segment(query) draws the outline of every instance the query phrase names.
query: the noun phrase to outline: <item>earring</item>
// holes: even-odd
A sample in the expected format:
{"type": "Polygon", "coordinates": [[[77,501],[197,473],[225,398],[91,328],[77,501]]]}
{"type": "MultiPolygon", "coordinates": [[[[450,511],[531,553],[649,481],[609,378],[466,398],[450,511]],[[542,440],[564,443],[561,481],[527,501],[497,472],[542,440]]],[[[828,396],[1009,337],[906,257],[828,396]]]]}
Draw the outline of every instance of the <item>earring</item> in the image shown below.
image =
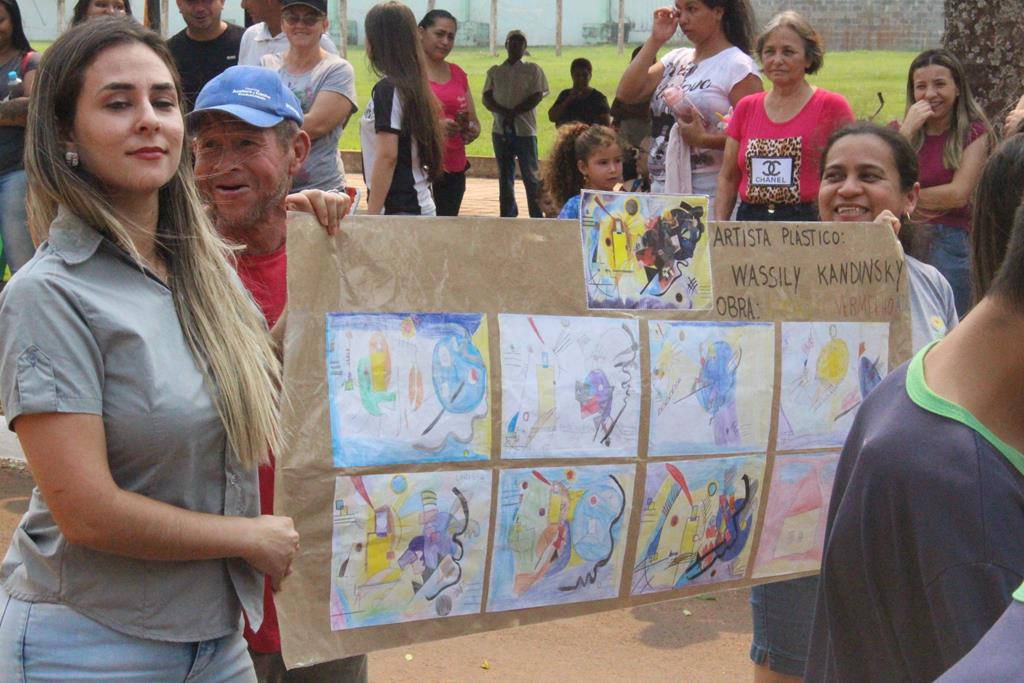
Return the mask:
{"type": "Polygon", "coordinates": [[[79,166],[79,156],[77,152],[72,150],[70,150],[65,153],[65,161],[68,166],[73,168],[79,166]]]}

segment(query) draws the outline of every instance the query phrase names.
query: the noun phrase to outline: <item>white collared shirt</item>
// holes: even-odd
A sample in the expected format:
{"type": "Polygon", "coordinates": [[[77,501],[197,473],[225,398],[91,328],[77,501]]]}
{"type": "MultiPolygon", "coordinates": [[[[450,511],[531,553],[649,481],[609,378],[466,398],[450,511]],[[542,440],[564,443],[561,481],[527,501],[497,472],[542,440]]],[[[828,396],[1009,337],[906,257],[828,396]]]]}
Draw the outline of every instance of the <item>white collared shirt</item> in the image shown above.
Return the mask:
{"type": "MultiPolygon", "coordinates": [[[[238,64],[243,65],[259,66],[263,56],[269,54],[282,54],[288,50],[289,44],[286,36],[283,30],[275,36],[271,35],[265,22],[260,22],[247,28],[242,36],[238,56],[238,64]]],[[[337,55],[338,51],[332,39],[327,33],[322,33],[320,41],[320,47],[332,54],[337,55]]]]}

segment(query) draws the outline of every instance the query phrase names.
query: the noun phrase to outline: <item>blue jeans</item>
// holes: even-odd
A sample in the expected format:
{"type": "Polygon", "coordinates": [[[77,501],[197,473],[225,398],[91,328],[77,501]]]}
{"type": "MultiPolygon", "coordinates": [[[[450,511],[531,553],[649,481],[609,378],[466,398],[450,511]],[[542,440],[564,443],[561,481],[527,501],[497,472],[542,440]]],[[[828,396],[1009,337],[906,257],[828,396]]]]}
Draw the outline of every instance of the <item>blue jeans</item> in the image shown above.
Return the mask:
{"type": "Polygon", "coordinates": [[[952,287],[958,317],[963,318],[971,308],[972,298],[970,281],[969,242],[967,231],[959,227],[939,224],[932,224],[927,227],[929,237],[926,262],[938,269],[952,287]]]}
{"type": "Polygon", "coordinates": [[[29,233],[27,223],[26,196],[26,173],[22,168],[0,175],[0,236],[2,240],[4,257],[13,273],[30,260],[36,250],[29,233]]]}
{"type": "Polygon", "coordinates": [[[811,576],[752,587],[750,600],[753,616],[753,639],[750,656],[755,663],[767,665],[770,670],[777,673],[794,676],[803,676],[807,661],[819,576],[811,576]]]}
{"type": "Polygon", "coordinates": [[[520,172],[525,186],[529,213],[530,217],[537,218],[544,217],[539,202],[541,188],[539,170],[537,138],[533,136],[517,136],[513,139],[508,139],[501,135],[492,134],[492,138],[499,175],[500,217],[518,217],[518,208],[514,193],[515,171],[515,161],[518,157],[520,172]]]}
{"type": "Polygon", "coordinates": [[[186,681],[190,683],[255,683],[256,678],[241,630],[218,639],[189,643],[181,643],[147,640],[126,635],[105,626],[62,604],[26,602],[9,596],[0,589],[0,679],[6,683],[33,683],[37,681],[186,681]]]}

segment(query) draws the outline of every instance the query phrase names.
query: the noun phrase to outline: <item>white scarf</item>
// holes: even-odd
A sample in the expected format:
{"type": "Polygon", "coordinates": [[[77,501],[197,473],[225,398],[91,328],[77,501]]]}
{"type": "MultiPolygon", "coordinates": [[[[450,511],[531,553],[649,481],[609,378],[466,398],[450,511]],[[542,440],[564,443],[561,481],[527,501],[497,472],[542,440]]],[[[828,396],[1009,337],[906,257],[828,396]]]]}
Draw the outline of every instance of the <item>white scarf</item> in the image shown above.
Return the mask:
{"type": "Polygon", "coordinates": [[[664,192],[668,194],[691,194],[693,190],[690,157],[690,147],[679,133],[678,125],[673,124],[666,147],[665,162],[666,167],[664,192]]]}

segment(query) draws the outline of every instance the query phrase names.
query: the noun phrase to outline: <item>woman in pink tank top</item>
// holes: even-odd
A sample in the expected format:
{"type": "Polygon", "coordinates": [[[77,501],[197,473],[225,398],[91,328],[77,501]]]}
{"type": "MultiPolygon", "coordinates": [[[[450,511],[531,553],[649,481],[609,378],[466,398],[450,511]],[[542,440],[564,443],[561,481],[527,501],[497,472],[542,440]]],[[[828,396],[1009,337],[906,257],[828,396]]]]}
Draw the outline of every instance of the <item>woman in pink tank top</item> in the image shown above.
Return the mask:
{"type": "Polygon", "coordinates": [[[481,130],[465,72],[458,65],[445,61],[453,48],[457,27],[455,16],[444,10],[437,9],[427,12],[419,24],[419,32],[427,62],[427,70],[431,88],[441,105],[444,119],[443,124],[446,134],[443,176],[433,184],[433,193],[438,216],[458,216],[465,190],[466,172],[469,165],[466,154],[466,146],[478,137],[481,130]]]}

